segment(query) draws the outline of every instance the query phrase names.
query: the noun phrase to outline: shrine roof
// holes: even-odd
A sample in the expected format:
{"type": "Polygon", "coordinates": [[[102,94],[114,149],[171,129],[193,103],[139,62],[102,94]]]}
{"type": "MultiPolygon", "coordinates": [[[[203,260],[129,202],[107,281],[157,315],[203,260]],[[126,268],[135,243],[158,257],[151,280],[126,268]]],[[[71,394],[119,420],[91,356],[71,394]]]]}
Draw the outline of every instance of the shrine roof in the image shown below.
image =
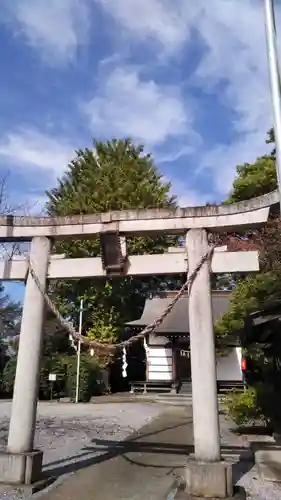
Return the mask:
{"type": "MultiPolygon", "coordinates": [[[[185,295],[181,297],[167,317],[163,321],[162,325],[155,330],[155,333],[159,335],[170,334],[189,334],[188,303],[188,297],[186,293],[185,295]]],[[[149,325],[160,316],[171,302],[175,293],[169,292],[165,295],[156,297],[146,300],[141,318],[127,323],[127,326],[136,327],[143,327],[149,325]]],[[[231,296],[231,292],[225,291],[212,291],[212,298],[213,316],[214,322],[218,321],[223,314],[228,310],[229,301],[231,296]]]]}
{"type": "Polygon", "coordinates": [[[260,310],[255,311],[248,315],[248,316],[245,320],[245,328],[241,331],[240,335],[243,345],[247,346],[252,343],[271,343],[274,339],[274,334],[280,332],[281,312],[281,300],[279,296],[275,299],[269,299],[260,310]]]}

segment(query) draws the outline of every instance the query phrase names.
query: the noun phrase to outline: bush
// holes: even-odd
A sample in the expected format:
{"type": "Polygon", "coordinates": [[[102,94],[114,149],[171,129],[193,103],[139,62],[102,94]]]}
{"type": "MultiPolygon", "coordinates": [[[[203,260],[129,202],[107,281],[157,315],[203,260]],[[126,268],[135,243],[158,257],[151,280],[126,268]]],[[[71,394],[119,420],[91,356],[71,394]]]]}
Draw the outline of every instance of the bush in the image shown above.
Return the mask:
{"type": "Polygon", "coordinates": [[[250,389],[242,393],[234,391],[229,394],[223,398],[223,406],[226,411],[227,415],[234,421],[236,425],[241,425],[249,423],[253,419],[255,415],[256,399],[256,394],[254,390],[250,389]]]}
{"type": "Polygon", "coordinates": [[[49,399],[51,394],[51,385],[52,383],[52,397],[54,398],[65,397],[66,375],[66,370],[65,366],[63,362],[63,358],[59,356],[52,359],[48,358],[43,358],[42,363],[40,374],[39,397],[41,399],[49,399]],[[49,374],[51,373],[56,374],[56,382],[49,382],[49,374]]]}
{"type": "MultiPolygon", "coordinates": [[[[50,399],[51,385],[49,381],[49,374],[52,373],[56,374],[56,380],[53,384],[53,398],[64,397],[69,397],[74,400],[75,399],[76,383],[77,357],[76,356],[58,356],[52,359],[48,358],[42,358],[40,377],[39,394],[39,399],[50,399]]],[[[103,392],[102,374],[102,368],[96,359],[92,358],[85,354],[81,354],[80,375],[79,400],[84,402],[89,400],[92,395],[96,395],[103,392]]],[[[17,358],[13,356],[6,364],[3,371],[3,380],[2,384],[4,392],[9,395],[12,395],[13,391],[16,370],[17,358]]]]}
{"type": "Polygon", "coordinates": [[[254,423],[258,420],[266,421],[265,417],[264,412],[259,403],[259,389],[255,388],[250,388],[242,392],[234,391],[228,395],[224,397],[223,402],[224,409],[225,409],[228,416],[234,421],[236,425],[241,426],[254,423]]]}
{"type": "MultiPolygon", "coordinates": [[[[80,365],[79,394],[79,401],[86,402],[94,395],[100,394],[102,390],[101,384],[102,374],[101,368],[97,360],[92,358],[85,354],[81,354],[80,365]]],[[[68,356],[64,358],[64,363],[66,367],[66,395],[72,399],[75,399],[77,366],[77,360],[76,356],[68,356]]]]}
{"type": "Polygon", "coordinates": [[[13,390],[14,383],[16,371],[17,359],[16,357],[11,357],[7,362],[3,370],[2,379],[2,385],[4,392],[8,394],[12,394],[13,390]]]}

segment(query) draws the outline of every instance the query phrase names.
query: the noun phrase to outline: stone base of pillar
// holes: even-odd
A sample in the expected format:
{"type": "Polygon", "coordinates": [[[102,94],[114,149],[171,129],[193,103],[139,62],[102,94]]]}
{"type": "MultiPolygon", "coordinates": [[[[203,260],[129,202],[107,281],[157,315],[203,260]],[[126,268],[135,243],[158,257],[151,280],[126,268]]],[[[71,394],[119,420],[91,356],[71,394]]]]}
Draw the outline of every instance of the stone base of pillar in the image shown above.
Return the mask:
{"type": "MultiPolygon", "coordinates": [[[[179,491],[174,498],[174,500],[202,500],[207,497],[198,497],[192,496],[187,493],[183,491],[179,491]]],[[[240,488],[236,492],[235,490],[234,496],[230,497],[229,496],[227,500],[246,500],[246,495],[245,491],[240,488]]],[[[219,500],[219,498],[217,497],[212,497],[207,500],[219,500]]]]}
{"type": "Polygon", "coordinates": [[[0,483],[15,485],[30,485],[38,481],[42,478],[42,468],[43,452],[35,449],[34,451],[25,453],[20,453],[0,452],[0,483]]]}
{"type": "Polygon", "coordinates": [[[220,498],[224,499],[233,497],[234,493],[232,475],[232,464],[225,462],[211,462],[207,463],[194,460],[189,460],[185,470],[186,492],[190,497],[213,498],[220,498]]]}
{"type": "Polygon", "coordinates": [[[252,449],[254,453],[255,463],[257,467],[257,471],[260,478],[265,481],[277,482],[281,483],[281,446],[278,444],[270,442],[268,443],[252,443],[252,449]]]}

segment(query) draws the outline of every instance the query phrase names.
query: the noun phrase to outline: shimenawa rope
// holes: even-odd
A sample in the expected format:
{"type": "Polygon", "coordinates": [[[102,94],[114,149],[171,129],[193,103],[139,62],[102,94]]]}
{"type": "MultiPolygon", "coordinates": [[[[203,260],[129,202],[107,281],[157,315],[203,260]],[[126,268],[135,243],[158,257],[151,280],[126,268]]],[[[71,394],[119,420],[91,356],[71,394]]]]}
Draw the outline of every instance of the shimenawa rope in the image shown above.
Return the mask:
{"type": "Polygon", "coordinates": [[[90,347],[100,351],[112,351],[130,346],[133,343],[144,337],[148,334],[153,332],[162,324],[164,320],[171,311],[187,289],[192,285],[198,273],[203,265],[207,262],[210,264],[216,245],[212,245],[203,256],[171,302],[157,319],[145,327],[141,332],[122,342],[114,344],[104,344],[94,340],[91,340],[77,332],[71,323],[63,318],[58,309],[47,294],[42,286],[40,281],[35,272],[29,257],[26,257],[28,265],[28,269],[32,277],[44,299],[46,304],[53,313],[60,323],[68,332],[73,338],[90,347]]]}

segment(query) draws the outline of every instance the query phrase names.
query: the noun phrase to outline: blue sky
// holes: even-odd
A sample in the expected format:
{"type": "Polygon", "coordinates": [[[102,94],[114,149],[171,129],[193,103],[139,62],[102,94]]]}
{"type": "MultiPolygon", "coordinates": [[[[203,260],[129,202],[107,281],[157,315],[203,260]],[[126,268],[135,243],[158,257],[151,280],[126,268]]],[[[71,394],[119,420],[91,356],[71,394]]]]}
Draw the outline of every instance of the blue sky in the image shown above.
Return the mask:
{"type": "MultiPolygon", "coordinates": [[[[153,152],[156,165],[173,184],[173,190],[183,206],[223,200],[230,188],[237,164],[251,160],[266,151],[265,138],[271,123],[271,116],[263,19],[262,0],[81,0],[1,0],[0,24],[1,68],[0,91],[0,173],[9,171],[9,186],[11,202],[28,203],[31,211],[39,213],[44,203],[44,190],[52,186],[63,172],[75,149],[91,145],[92,136],[100,139],[130,136],[153,152]]],[[[22,289],[16,285],[8,286],[14,297],[21,297],[22,289]]]]}

